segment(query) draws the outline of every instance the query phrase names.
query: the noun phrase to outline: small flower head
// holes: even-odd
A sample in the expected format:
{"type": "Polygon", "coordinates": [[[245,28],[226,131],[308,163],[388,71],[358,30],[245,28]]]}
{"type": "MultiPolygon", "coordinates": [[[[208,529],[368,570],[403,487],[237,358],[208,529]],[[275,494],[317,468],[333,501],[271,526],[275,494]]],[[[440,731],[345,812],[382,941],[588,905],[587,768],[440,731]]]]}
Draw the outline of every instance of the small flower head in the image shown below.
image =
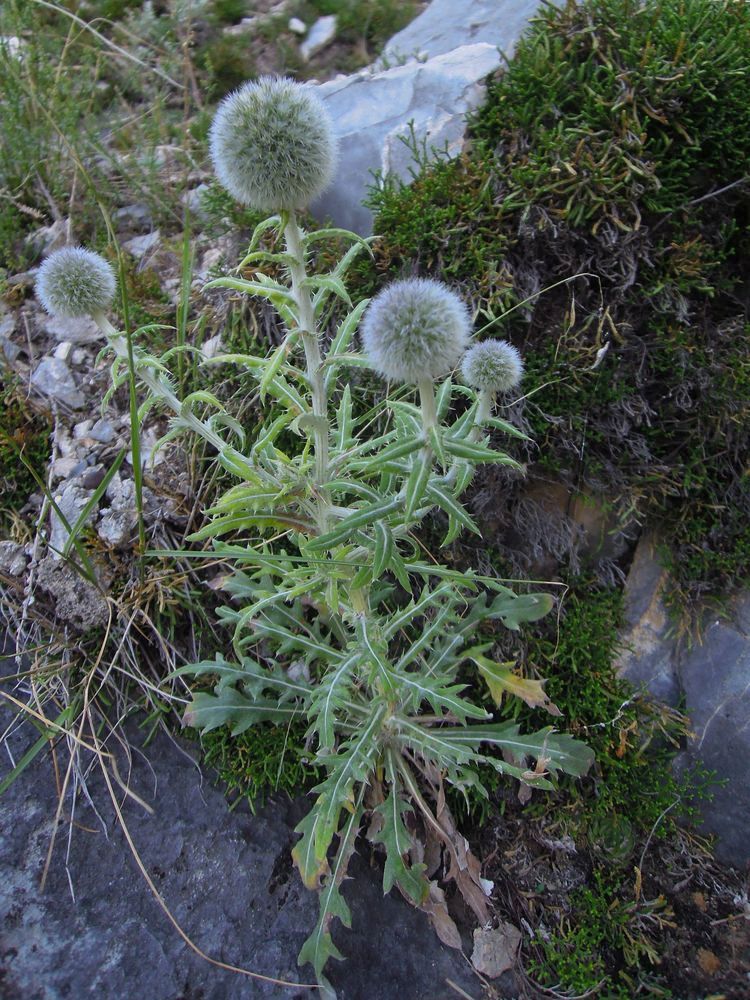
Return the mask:
{"type": "Polygon", "coordinates": [[[98,254],[79,247],[65,247],[54,252],[44,260],[37,273],[36,288],[38,297],[46,311],[55,316],[70,318],[82,317],[106,310],[111,306],[116,290],[115,274],[110,264],[98,254]]]}
{"type": "Polygon", "coordinates": [[[474,344],[466,353],[462,361],[461,370],[463,378],[468,385],[478,390],[484,390],[504,392],[515,388],[520,383],[523,373],[523,362],[520,354],[514,346],[505,341],[487,340],[474,344]]]}
{"type": "Polygon", "coordinates": [[[210,150],[213,163],[219,181],[238,201],[265,213],[294,209],[305,206],[326,188],[331,179],[336,157],[336,146],[331,118],[320,99],[310,87],[285,78],[262,77],[227,96],[219,106],[210,130],[210,150]]]}
{"type": "Polygon", "coordinates": [[[445,375],[456,366],[468,343],[470,332],[470,318],[468,309],[462,300],[446,286],[434,280],[417,278],[393,282],[375,297],[366,310],[361,332],[364,349],[375,369],[386,379],[398,382],[416,383],[425,377],[436,379],[445,375]]]}

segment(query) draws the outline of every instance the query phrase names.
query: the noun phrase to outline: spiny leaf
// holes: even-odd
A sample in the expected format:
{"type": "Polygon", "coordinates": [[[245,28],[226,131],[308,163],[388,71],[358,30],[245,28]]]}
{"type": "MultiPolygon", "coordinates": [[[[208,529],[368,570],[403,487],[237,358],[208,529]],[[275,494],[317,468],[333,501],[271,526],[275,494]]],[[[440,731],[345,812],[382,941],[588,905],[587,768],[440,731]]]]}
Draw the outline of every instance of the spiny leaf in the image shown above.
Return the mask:
{"type": "Polygon", "coordinates": [[[375,841],[384,845],[386,852],[383,879],[383,891],[386,895],[396,883],[413,905],[420,906],[426,899],[429,893],[429,885],[423,874],[427,867],[422,863],[408,865],[403,861],[413,847],[413,840],[403,820],[404,815],[413,811],[413,805],[404,799],[401,793],[396,769],[389,752],[386,759],[386,765],[390,788],[385,800],[376,810],[382,818],[382,827],[374,837],[375,841]]]}
{"type": "Polygon", "coordinates": [[[277,700],[248,698],[232,687],[227,687],[216,696],[205,692],[196,692],[184,713],[184,724],[199,729],[204,733],[224,725],[228,725],[233,736],[239,735],[255,724],[266,721],[287,724],[294,718],[300,715],[300,706],[281,706],[277,700]]]}
{"type": "Polygon", "coordinates": [[[486,743],[508,750],[518,758],[528,755],[536,757],[543,755],[551,769],[564,771],[576,776],[584,775],[593,763],[594,755],[589,747],[566,734],[556,733],[550,726],[534,734],[521,734],[519,726],[513,722],[460,727],[445,727],[440,732],[441,738],[450,744],[478,748],[481,744],[486,743]]]}
{"type": "Polygon", "coordinates": [[[499,618],[507,628],[515,631],[519,629],[520,623],[537,621],[552,609],[554,602],[551,594],[539,593],[523,595],[501,595],[496,598],[491,605],[489,617],[499,618]]]}
{"type": "Polygon", "coordinates": [[[331,921],[337,917],[347,929],[351,926],[351,913],[340,891],[355,844],[355,840],[361,823],[362,809],[358,802],[339,833],[340,843],[332,868],[325,878],[325,882],[320,891],[320,916],[315,928],[303,945],[298,957],[298,965],[309,963],[313,966],[318,983],[330,992],[331,985],[322,973],[329,959],[343,960],[343,957],[332,941],[330,930],[331,921]]]}

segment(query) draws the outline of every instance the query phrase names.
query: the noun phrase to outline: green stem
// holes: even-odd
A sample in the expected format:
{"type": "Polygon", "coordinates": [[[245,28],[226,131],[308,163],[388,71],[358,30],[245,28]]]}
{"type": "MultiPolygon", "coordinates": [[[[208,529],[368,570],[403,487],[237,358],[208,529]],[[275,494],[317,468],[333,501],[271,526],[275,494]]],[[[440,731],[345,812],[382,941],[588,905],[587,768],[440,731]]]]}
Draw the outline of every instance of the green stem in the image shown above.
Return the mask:
{"type": "Polygon", "coordinates": [[[291,258],[290,267],[293,294],[298,310],[298,319],[306,360],[308,378],[311,388],[313,413],[316,419],[313,430],[313,437],[315,453],[315,483],[319,490],[318,520],[321,533],[327,530],[329,502],[325,485],[330,477],[329,462],[328,402],[313,304],[309,289],[303,284],[307,276],[301,231],[295,213],[291,212],[284,232],[287,250],[291,258]]]}
{"type": "Polygon", "coordinates": [[[428,377],[423,377],[418,382],[423,425],[427,437],[429,430],[437,427],[437,413],[434,386],[434,381],[428,377]]]}
{"type": "MultiPolygon", "coordinates": [[[[141,380],[153,395],[165,403],[176,415],[180,416],[187,426],[222,453],[233,452],[220,435],[214,431],[203,421],[190,411],[184,412],[180,400],[167,384],[147,368],[143,368],[136,373],[133,347],[131,338],[127,338],[113,326],[104,314],[100,312],[93,317],[106,337],[115,354],[128,363],[131,374],[131,395],[136,378],[141,380]]],[[[131,424],[134,429],[133,440],[134,468],[138,455],[136,441],[139,431],[137,424],[137,404],[133,413],[131,400],[131,424]]]]}
{"type": "Polygon", "coordinates": [[[478,440],[483,426],[487,419],[492,416],[496,393],[487,389],[479,390],[478,397],[478,407],[474,427],[472,430],[472,438],[478,440]]]}

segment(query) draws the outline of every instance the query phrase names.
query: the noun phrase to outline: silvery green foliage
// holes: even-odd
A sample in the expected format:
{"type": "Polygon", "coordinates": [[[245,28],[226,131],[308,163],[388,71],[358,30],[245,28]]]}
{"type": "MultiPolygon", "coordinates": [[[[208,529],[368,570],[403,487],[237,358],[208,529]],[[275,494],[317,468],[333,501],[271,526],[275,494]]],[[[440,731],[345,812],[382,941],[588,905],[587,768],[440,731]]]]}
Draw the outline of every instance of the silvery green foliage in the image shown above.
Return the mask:
{"type": "Polygon", "coordinates": [[[431,279],[415,278],[391,283],[373,299],[366,311],[361,331],[363,346],[373,368],[385,378],[397,382],[417,383],[425,377],[432,379],[443,377],[457,365],[469,342],[470,324],[468,309],[461,299],[442,283],[431,279]]]}
{"type": "Polygon", "coordinates": [[[466,384],[476,389],[497,392],[504,392],[518,387],[523,375],[523,362],[519,351],[512,345],[505,341],[487,340],[472,346],[464,355],[461,365],[461,373],[466,384]]]}
{"type": "Polygon", "coordinates": [[[216,173],[223,186],[239,201],[263,212],[301,208],[328,186],[337,154],[331,119],[322,102],[311,87],[283,78],[263,77],[228,95],[219,106],[210,130],[210,151],[216,173]]]}
{"type": "Polygon", "coordinates": [[[36,287],[39,300],[48,313],[65,318],[77,318],[108,310],[113,302],[116,289],[116,278],[111,265],[98,254],[79,247],[68,247],[57,250],[44,260],[38,271],[36,287]]]}
{"type": "MultiPolygon", "coordinates": [[[[432,511],[448,523],[445,542],[479,529],[462,499],[477,465],[494,464],[522,471],[490,438],[490,432],[520,433],[492,415],[488,394],[453,384],[447,373],[458,363],[469,338],[468,312],[460,299],[440,283],[417,279],[390,286],[372,302],[351,303],[345,284],[348,268],[369,242],[339,229],[304,233],[291,210],[259,224],[237,272],[207,285],[267,299],[276,309],[288,330],[282,343],[264,355],[215,355],[203,364],[237,365],[255,378],[266,412],[249,441],[218,398],[200,389],[179,401],[163,359],[134,351],[135,371],[150,392],[141,409],[165,405],[175,416],[167,438],[189,428],[217,449],[219,463],[238,481],[217,500],[190,541],[211,544],[210,556],[233,568],[226,581],[227,605],[218,613],[233,637],[231,653],[183,667],[178,674],[212,679],[212,687],[194,692],[184,720],[204,732],[225,725],[236,735],[257,724],[307,719],[309,748],[323,774],[292,855],[306,885],[320,892],[320,918],[299,955],[300,964],[311,962],[325,998],[334,995],[324,971],[329,958],[342,958],[331,937],[332,920],[348,925],[351,915],[340,891],[362,822],[385,855],[384,893],[396,885],[415,906],[424,906],[444,935],[451,923],[437,878],[451,879],[483,926],[492,918],[478,866],[450,817],[443,787],[485,794],[480,769],[492,768],[537,789],[553,789],[557,773],[584,774],[593,759],[587,747],[549,727],[527,735],[503,713],[505,700],[517,697],[557,715],[539,680],[525,679],[493,657],[493,622],[515,630],[549,612],[553,600],[544,593],[516,594],[499,580],[456,570],[424,555],[414,531],[432,511]],[[419,384],[419,396],[364,396],[352,387],[350,369],[374,367],[388,377],[419,384]],[[307,266],[318,247],[349,245],[331,272],[309,274],[307,266]],[[320,328],[334,306],[343,314],[325,351],[320,328]],[[429,872],[421,857],[450,856],[448,871],[429,872]],[[353,347],[362,316],[365,354],[353,347]],[[489,701],[476,693],[486,683],[489,701]]],[[[126,376],[124,338],[99,317],[115,353],[114,384],[126,376]]]]}

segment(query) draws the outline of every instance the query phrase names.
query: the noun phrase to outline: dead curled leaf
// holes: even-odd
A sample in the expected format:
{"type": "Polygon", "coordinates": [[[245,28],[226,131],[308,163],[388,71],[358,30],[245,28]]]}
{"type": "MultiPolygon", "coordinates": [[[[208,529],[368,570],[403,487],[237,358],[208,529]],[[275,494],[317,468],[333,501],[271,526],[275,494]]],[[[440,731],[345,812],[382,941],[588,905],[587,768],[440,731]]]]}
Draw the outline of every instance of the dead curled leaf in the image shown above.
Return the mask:
{"type": "Polygon", "coordinates": [[[427,913],[434,930],[442,943],[451,948],[461,949],[462,945],[460,935],[455,923],[449,914],[443,890],[434,882],[430,882],[429,898],[420,907],[427,913]]]}

